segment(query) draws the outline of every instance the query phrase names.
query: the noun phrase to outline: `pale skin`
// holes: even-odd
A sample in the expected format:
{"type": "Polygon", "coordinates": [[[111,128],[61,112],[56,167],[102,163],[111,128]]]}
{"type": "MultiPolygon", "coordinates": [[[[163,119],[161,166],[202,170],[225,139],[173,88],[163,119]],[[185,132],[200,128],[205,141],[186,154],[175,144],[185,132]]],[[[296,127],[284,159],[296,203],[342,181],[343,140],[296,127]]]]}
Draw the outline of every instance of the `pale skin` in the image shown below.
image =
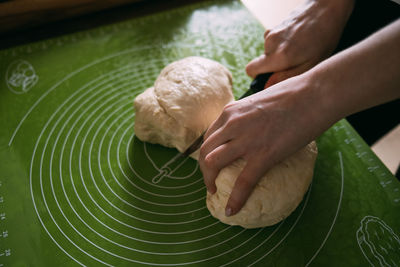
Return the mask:
{"type": "MultiPolygon", "coordinates": [[[[226,216],[235,215],[242,208],[261,176],[277,163],[295,152],[319,136],[337,121],[358,111],[396,99],[400,97],[400,19],[394,22],[357,44],[335,55],[328,58],[337,44],[342,30],[333,26],[327,26],[335,36],[326,42],[314,43],[317,23],[308,23],[306,18],[302,22],[304,27],[295,27],[292,23],[285,29],[292,34],[286,35],[293,39],[287,42],[284,55],[280,45],[275,45],[275,49],[268,48],[268,35],[275,31],[266,31],[265,40],[266,54],[250,62],[246,69],[249,75],[253,77],[257,74],[270,71],[276,73],[269,88],[246,98],[227,105],[220,116],[214,121],[205,134],[205,140],[200,150],[199,162],[207,189],[212,194],[216,192],[215,180],[220,170],[240,157],[248,162],[237,179],[226,207],[226,216]],[[307,49],[307,44],[313,47],[302,55],[294,56],[296,51],[307,49]],[[308,30],[314,32],[314,39],[309,39],[308,30]],[[303,28],[302,34],[296,31],[303,28]]],[[[336,1],[319,1],[328,5],[333,2],[340,3],[341,7],[335,6],[336,14],[346,22],[353,5],[352,1],[346,1],[336,1]]],[[[304,8],[308,12],[314,1],[310,1],[304,8]]],[[[300,10],[295,16],[304,15],[300,10]]],[[[324,36],[327,32],[320,31],[324,36]]]]}
{"type": "Polygon", "coordinates": [[[278,82],[302,73],[306,71],[331,55],[337,45],[342,33],[344,27],[354,7],[354,0],[309,0],[291,13],[291,15],[279,25],[272,29],[268,30],[264,33],[264,54],[254,59],[247,65],[246,70],[248,75],[254,78],[259,73],[274,72],[274,74],[269,80],[267,86],[268,87],[278,82]]]}

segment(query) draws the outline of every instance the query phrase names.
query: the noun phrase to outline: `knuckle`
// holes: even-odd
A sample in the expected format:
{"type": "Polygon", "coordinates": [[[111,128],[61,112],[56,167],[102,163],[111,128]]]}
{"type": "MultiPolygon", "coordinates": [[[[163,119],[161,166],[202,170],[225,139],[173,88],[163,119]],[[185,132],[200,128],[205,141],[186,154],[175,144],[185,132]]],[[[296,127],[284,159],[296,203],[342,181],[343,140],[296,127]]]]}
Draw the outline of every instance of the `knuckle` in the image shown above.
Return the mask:
{"type": "Polygon", "coordinates": [[[226,121],[230,116],[232,108],[233,103],[227,103],[229,104],[225,105],[219,117],[220,121],[221,119],[224,124],[226,121]]]}
{"type": "Polygon", "coordinates": [[[272,31],[268,33],[269,34],[265,37],[264,44],[264,49],[266,54],[273,54],[276,49],[281,42],[281,33],[278,31],[272,31]]]}
{"type": "Polygon", "coordinates": [[[224,123],[221,127],[228,125],[229,125],[230,122],[235,115],[235,103],[233,102],[228,104],[227,104],[224,108],[221,114],[222,119],[223,117],[224,123]]]}
{"type": "Polygon", "coordinates": [[[207,148],[203,146],[201,147],[200,148],[199,159],[199,163],[202,167],[202,165],[206,165],[207,167],[207,163],[206,159],[208,154],[207,148]]]}
{"type": "Polygon", "coordinates": [[[266,39],[266,43],[267,42],[275,43],[279,41],[281,33],[279,32],[281,31],[274,30],[269,32],[265,39],[266,39]]]}
{"type": "Polygon", "coordinates": [[[206,170],[208,172],[215,172],[218,168],[219,164],[218,161],[218,157],[217,153],[213,152],[207,154],[202,156],[202,160],[199,163],[202,170],[206,170]]]}
{"type": "Polygon", "coordinates": [[[276,29],[272,31],[266,36],[265,40],[266,44],[267,42],[271,44],[276,46],[280,44],[285,41],[285,37],[286,33],[284,30],[280,29],[276,29]]]}
{"type": "Polygon", "coordinates": [[[207,153],[204,147],[203,146],[200,148],[199,157],[199,163],[202,164],[207,154],[207,153]]]}
{"type": "Polygon", "coordinates": [[[240,129],[241,120],[239,116],[231,116],[227,122],[226,121],[225,129],[231,132],[235,132],[239,127],[240,129]]]}
{"type": "Polygon", "coordinates": [[[223,109],[223,113],[230,115],[232,112],[232,110],[235,104],[236,103],[232,102],[227,104],[226,104],[223,109]]]}
{"type": "Polygon", "coordinates": [[[212,154],[209,154],[205,157],[204,162],[204,166],[209,169],[215,169],[216,166],[214,158],[212,154]]]}
{"type": "Polygon", "coordinates": [[[269,29],[267,29],[264,33],[263,37],[264,35],[264,39],[267,37],[271,30],[269,29]]]}
{"type": "Polygon", "coordinates": [[[288,42],[284,42],[279,45],[278,52],[281,56],[285,58],[286,57],[288,57],[291,53],[291,48],[290,44],[286,43],[288,42]]]}
{"type": "Polygon", "coordinates": [[[277,52],[278,58],[279,56],[279,61],[281,65],[286,67],[287,68],[291,66],[291,64],[293,57],[293,52],[289,45],[287,44],[281,44],[277,52]]]}

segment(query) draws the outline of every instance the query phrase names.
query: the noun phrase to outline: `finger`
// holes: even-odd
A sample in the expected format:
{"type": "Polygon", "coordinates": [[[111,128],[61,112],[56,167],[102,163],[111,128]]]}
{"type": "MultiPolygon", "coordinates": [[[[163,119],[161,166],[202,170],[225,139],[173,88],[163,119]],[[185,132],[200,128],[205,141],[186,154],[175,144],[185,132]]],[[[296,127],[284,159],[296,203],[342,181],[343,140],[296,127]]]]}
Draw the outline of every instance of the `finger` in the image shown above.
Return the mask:
{"type": "Polygon", "coordinates": [[[266,30],[264,33],[264,53],[267,54],[271,52],[271,44],[272,43],[268,42],[268,34],[272,31],[270,30],[266,30]],[[269,47],[269,51],[268,49],[269,47]]]}
{"type": "Polygon", "coordinates": [[[221,127],[215,131],[209,136],[204,138],[204,141],[200,148],[200,157],[203,159],[212,151],[216,149],[218,147],[230,141],[232,137],[232,136],[229,132],[224,130],[225,129],[224,125],[223,127],[221,127]]]}
{"type": "Polygon", "coordinates": [[[266,32],[268,34],[264,34],[264,52],[266,55],[270,55],[276,52],[279,46],[282,42],[282,34],[278,31],[268,31],[268,33],[266,32]]]}
{"type": "Polygon", "coordinates": [[[224,148],[224,145],[229,142],[229,140],[219,136],[221,135],[218,133],[222,131],[219,130],[213,133],[210,137],[206,139],[200,148],[200,153],[198,162],[203,175],[203,178],[208,191],[211,193],[215,193],[215,186],[214,182],[217,175],[218,175],[219,171],[218,167],[213,165],[213,158],[217,157],[221,157],[221,154],[219,153],[220,149],[224,148]],[[206,157],[216,149],[216,154],[210,158],[206,157]],[[221,147],[223,148],[218,148],[221,147]]]}
{"type": "Polygon", "coordinates": [[[238,177],[233,188],[228,201],[225,211],[226,216],[230,216],[234,215],[239,212],[244,205],[251,194],[254,188],[266,170],[265,162],[258,160],[259,161],[253,160],[247,162],[244,168],[238,177]]]}
{"type": "Polygon", "coordinates": [[[202,171],[204,180],[206,186],[208,191],[212,194],[216,191],[215,181],[221,169],[222,169],[240,157],[243,150],[241,146],[236,141],[233,141],[223,144],[215,149],[205,156],[204,160],[201,162],[200,167],[202,171]]]}
{"type": "Polygon", "coordinates": [[[244,101],[242,100],[231,103],[225,106],[224,110],[220,117],[211,125],[209,130],[205,133],[204,140],[200,150],[200,157],[204,158],[208,154],[215,149],[221,145],[230,141],[234,139],[238,132],[240,132],[241,120],[238,118],[241,116],[236,114],[240,113],[240,101],[244,101]]]}
{"type": "Polygon", "coordinates": [[[206,132],[204,135],[204,140],[205,140],[211,136],[211,135],[219,129],[223,127],[223,126],[229,118],[230,116],[230,107],[234,106],[236,103],[236,101],[234,101],[227,104],[226,104],[218,118],[211,123],[206,132]]]}
{"type": "Polygon", "coordinates": [[[305,63],[290,69],[278,72],[276,72],[272,75],[271,76],[267,82],[264,88],[267,88],[271,86],[287,79],[301,74],[310,69],[310,68],[314,65],[309,63],[305,63]]]}
{"type": "Polygon", "coordinates": [[[246,71],[247,75],[253,78],[254,78],[259,74],[263,73],[272,72],[273,70],[274,64],[270,58],[270,57],[264,54],[252,60],[248,63],[246,67],[246,71]]]}
{"type": "Polygon", "coordinates": [[[217,177],[218,173],[216,170],[206,167],[205,168],[204,161],[199,161],[199,165],[202,173],[205,186],[206,186],[207,190],[210,194],[214,194],[216,191],[215,178],[213,177],[217,177]]]}
{"type": "Polygon", "coordinates": [[[216,120],[212,122],[206,131],[203,138],[204,138],[204,142],[205,141],[212,135],[217,131],[224,125],[226,120],[223,113],[221,113],[221,114],[216,120]]]}
{"type": "Polygon", "coordinates": [[[220,133],[223,129],[218,129],[214,132],[207,138],[205,138],[204,142],[200,148],[200,152],[198,162],[203,175],[203,178],[208,191],[213,194],[216,190],[214,181],[219,172],[219,170],[211,167],[211,163],[210,159],[206,160],[207,155],[211,152],[218,148],[219,146],[223,145],[229,141],[229,139],[223,137],[220,133]]]}
{"type": "Polygon", "coordinates": [[[267,29],[264,33],[263,38],[264,36],[264,41],[271,30],[269,29],[267,29]]]}

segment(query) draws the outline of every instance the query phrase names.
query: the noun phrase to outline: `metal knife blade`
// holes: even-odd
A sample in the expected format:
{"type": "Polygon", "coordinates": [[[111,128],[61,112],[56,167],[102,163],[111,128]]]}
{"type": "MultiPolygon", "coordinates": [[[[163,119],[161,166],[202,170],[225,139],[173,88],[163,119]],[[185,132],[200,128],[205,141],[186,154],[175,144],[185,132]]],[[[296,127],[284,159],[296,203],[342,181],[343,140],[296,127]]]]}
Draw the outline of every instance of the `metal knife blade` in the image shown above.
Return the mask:
{"type": "MultiPolygon", "coordinates": [[[[273,73],[265,73],[257,75],[250,85],[249,89],[238,99],[242,99],[248,96],[256,93],[264,89],[265,84],[273,73]]],[[[197,138],[182,154],[182,156],[188,156],[200,148],[204,140],[203,140],[205,132],[197,138]]]]}

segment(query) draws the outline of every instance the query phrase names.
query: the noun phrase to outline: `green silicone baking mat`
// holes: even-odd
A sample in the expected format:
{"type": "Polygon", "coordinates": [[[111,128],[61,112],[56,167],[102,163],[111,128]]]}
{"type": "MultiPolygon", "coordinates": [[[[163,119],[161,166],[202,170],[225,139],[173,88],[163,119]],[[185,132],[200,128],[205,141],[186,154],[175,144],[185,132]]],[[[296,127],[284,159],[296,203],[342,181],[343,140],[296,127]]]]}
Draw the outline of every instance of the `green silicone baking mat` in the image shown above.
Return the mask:
{"type": "Polygon", "coordinates": [[[299,207],[286,219],[274,226],[248,230],[235,226],[224,225],[210,215],[205,204],[206,191],[198,165],[193,159],[174,161],[177,150],[141,142],[135,136],[133,129],[135,118],[132,99],[152,84],[162,68],[169,63],[187,56],[197,55],[213,59],[225,65],[233,74],[235,95],[239,96],[247,89],[250,82],[244,71],[246,63],[263,52],[263,29],[239,1],[214,1],[199,3],[86,31],[0,51],[0,266],[369,266],[400,266],[400,185],[345,120],[336,124],[318,139],[319,152],[312,184],[299,207]]]}

